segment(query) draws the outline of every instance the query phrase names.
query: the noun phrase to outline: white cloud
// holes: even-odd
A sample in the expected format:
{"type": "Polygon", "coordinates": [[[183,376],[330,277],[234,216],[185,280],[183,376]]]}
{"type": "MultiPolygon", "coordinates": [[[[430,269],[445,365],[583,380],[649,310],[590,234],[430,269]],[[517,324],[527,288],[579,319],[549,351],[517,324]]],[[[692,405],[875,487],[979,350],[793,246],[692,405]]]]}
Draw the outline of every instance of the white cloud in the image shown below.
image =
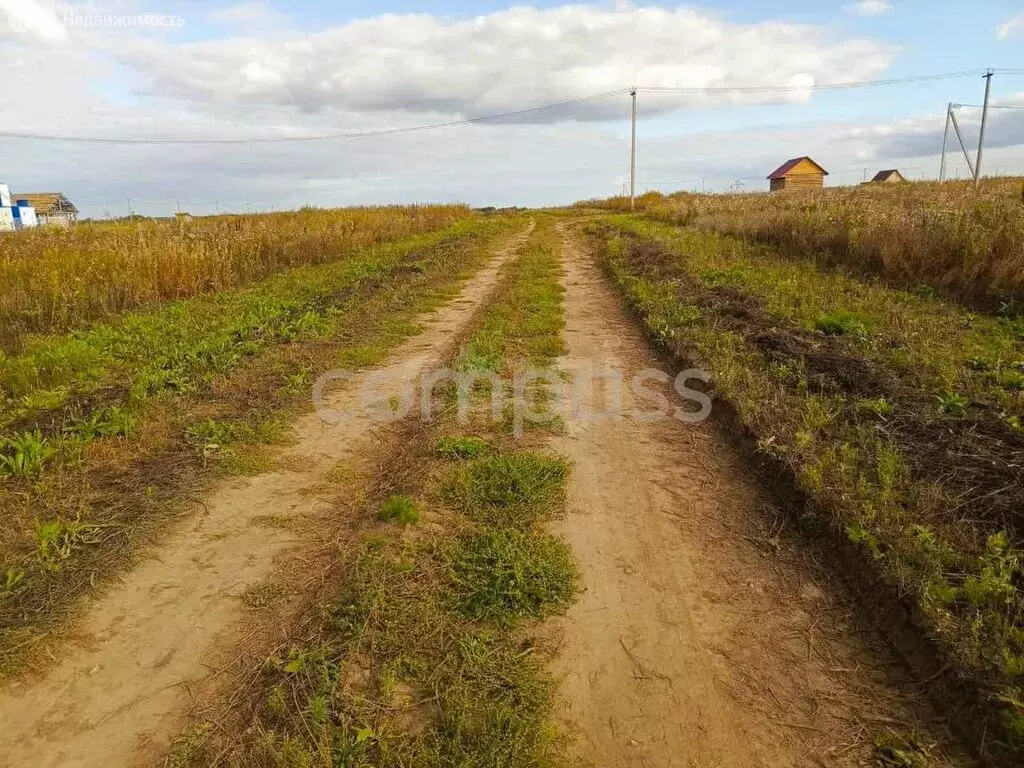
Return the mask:
{"type": "Polygon", "coordinates": [[[35,0],[0,0],[0,9],[6,17],[8,28],[17,35],[25,37],[36,37],[46,41],[54,42],[63,40],[66,36],[66,30],[64,25],[53,9],[35,0]]]}
{"type": "Polygon", "coordinates": [[[859,2],[846,6],[847,10],[858,15],[865,16],[872,16],[883,15],[889,12],[892,8],[892,4],[887,0],[859,0],[859,2]]]}
{"type": "MultiPolygon", "coordinates": [[[[308,113],[337,110],[478,116],[549,102],[569,100],[634,84],[696,88],[804,83],[871,78],[889,67],[895,51],[891,46],[856,38],[837,39],[821,27],[774,22],[739,25],[691,8],[666,9],[653,7],[619,11],[604,7],[579,5],[544,9],[516,7],[467,19],[453,19],[425,14],[390,14],[355,21],[312,34],[289,33],[274,39],[226,38],[176,45],[165,40],[139,39],[114,54],[148,77],[147,92],[158,96],[218,104],[275,104],[308,113]]],[[[647,102],[663,108],[682,104],[802,101],[808,93],[797,93],[653,98],[647,102]]],[[[584,118],[603,119],[610,113],[603,104],[577,110],[584,118]]]]}
{"type": "Polygon", "coordinates": [[[288,24],[288,16],[275,9],[270,3],[263,0],[244,0],[233,4],[212,8],[205,13],[205,18],[209,23],[228,25],[249,29],[266,29],[288,24]]]}
{"type": "MultiPolygon", "coordinates": [[[[945,119],[932,116],[916,116],[896,119],[876,125],[850,128],[837,134],[837,140],[854,144],[863,157],[900,157],[936,154],[940,152],[945,119]]],[[[992,109],[989,115],[985,143],[986,149],[1024,146],[1024,111],[992,109]]],[[[968,150],[973,156],[980,126],[980,109],[964,107],[956,115],[963,131],[968,150]]],[[[992,103],[997,106],[1024,107],[1024,93],[1017,93],[992,103]]],[[[960,156],[960,147],[955,137],[951,133],[947,149],[951,156],[960,156]]]]}
{"type": "Polygon", "coordinates": [[[1019,30],[1024,29],[1024,12],[1008,19],[997,27],[997,37],[1000,39],[1008,39],[1019,30]]]}

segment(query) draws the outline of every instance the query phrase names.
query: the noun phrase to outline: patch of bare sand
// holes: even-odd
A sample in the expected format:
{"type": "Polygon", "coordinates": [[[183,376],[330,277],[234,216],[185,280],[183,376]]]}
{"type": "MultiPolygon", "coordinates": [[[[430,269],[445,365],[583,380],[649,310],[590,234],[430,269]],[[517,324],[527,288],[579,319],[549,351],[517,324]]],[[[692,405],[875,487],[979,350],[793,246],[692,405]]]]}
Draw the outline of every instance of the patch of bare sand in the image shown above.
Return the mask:
{"type": "Polygon", "coordinates": [[[530,227],[504,244],[452,302],[425,319],[424,330],[395,349],[382,369],[363,372],[342,389],[330,392],[324,403],[333,411],[355,415],[337,423],[326,423],[316,412],[305,415],[293,425],[294,442],[281,456],[281,470],[218,484],[194,513],[146,559],[84,609],[82,645],[63,648],[63,658],[39,680],[17,681],[0,692],[0,766],[17,768],[115,768],[166,749],[182,723],[180,715],[189,705],[189,689],[200,684],[241,640],[237,628],[245,623],[245,593],[282,565],[281,558],[301,558],[305,546],[286,525],[266,525],[266,521],[320,513],[317,492],[340,462],[354,461],[369,449],[374,418],[361,410],[357,389],[371,375],[379,377],[375,390],[385,400],[401,391],[401,386],[439,362],[445,347],[493,291],[500,268],[534,228],[530,227]]]}
{"type": "MultiPolygon", "coordinates": [[[[555,669],[561,685],[560,719],[575,742],[574,755],[580,763],[598,766],[757,766],[862,765],[870,760],[872,739],[882,729],[915,730],[939,745],[947,738],[925,702],[907,691],[900,665],[852,627],[850,595],[808,563],[809,554],[782,529],[791,512],[776,508],[715,427],[714,420],[691,426],[671,419],[649,424],[634,418],[593,422],[569,411],[564,434],[552,446],[575,463],[566,518],[557,525],[575,551],[582,573],[582,594],[566,616],[555,620],[553,630],[560,649],[555,669]]],[[[632,373],[661,366],[595,265],[564,229],[567,352],[561,364],[569,372],[596,366],[632,373]]],[[[585,391],[582,403],[599,411],[610,395],[597,385],[585,391]]],[[[627,411],[637,403],[626,385],[622,405],[627,411]]]]}

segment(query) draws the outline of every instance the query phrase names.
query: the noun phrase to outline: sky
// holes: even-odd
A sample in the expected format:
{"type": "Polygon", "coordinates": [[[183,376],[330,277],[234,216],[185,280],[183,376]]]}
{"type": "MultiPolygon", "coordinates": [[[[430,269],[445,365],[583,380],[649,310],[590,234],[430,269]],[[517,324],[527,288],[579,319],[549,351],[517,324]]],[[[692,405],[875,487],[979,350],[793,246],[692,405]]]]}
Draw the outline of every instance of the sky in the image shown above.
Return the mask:
{"type": "MultiPolygon", "coordinates": [[[[63,191],[89,217],[286,209],[304,205],[331,206],[423,202],[544,206],[621,193],[629,177],[630,86],[638,92],[637,189],[764,190],[768,173],[791,156],[809,155],[829,171],[828,184],[856,184],[883,168],[899,167],[910,179],[937,176],[947,102],[965,104],[956,111],[973,158],[979,125],[985,68],[995,68],[983,172],[1024,175],[1024,108],[1024,87],[1024,11],[1018,0],[984,3],[943,0],[777,0],[770,4],[733,0],[684,5],[616,0],[583,4],[384,0],[350,2],[245,0],[94,0],[73,4],[39,0],[0,0],[0,56],[5,74],[0,106],[0,179],[16,192],[63,191]],[[500,115],[604,94],[601,98],[506,117],[427,130],[321,140],[316,137],[391,130],[500,115]],[[957,76],[838,90],[814,90],[814,86],[936,75],[957,76]]],[[[949,175],[965,177],[968,169],[954,137],[950,142],[949,175]]]]}

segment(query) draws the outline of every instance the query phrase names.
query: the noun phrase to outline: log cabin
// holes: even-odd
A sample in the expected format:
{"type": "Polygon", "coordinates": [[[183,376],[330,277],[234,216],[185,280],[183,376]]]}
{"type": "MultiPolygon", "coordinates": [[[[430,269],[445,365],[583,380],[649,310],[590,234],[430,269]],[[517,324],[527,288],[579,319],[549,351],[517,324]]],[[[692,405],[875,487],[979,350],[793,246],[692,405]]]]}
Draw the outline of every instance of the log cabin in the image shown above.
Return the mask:
{"type": "Polygon", "coordinates": [[[809,157],[805,156],[791,159],[780,166],[767,177],[770,182],[770,190],[773,191],[822,189],[824,182],[824,177],[829,173],[809,157]]]}

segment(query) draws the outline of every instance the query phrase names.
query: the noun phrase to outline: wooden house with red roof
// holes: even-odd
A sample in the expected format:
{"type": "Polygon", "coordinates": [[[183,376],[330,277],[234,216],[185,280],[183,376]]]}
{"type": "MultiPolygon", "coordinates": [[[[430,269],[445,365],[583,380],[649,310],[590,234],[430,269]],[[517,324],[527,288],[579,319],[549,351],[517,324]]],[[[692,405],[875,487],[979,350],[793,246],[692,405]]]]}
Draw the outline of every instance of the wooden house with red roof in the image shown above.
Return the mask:
{"type": "Polygon", "coordinates": [[[771,191],[822,189],[824,182],[824,177],[829,173],[809,157],[805,156],[788,160],[768,176],[771,191]]]}

